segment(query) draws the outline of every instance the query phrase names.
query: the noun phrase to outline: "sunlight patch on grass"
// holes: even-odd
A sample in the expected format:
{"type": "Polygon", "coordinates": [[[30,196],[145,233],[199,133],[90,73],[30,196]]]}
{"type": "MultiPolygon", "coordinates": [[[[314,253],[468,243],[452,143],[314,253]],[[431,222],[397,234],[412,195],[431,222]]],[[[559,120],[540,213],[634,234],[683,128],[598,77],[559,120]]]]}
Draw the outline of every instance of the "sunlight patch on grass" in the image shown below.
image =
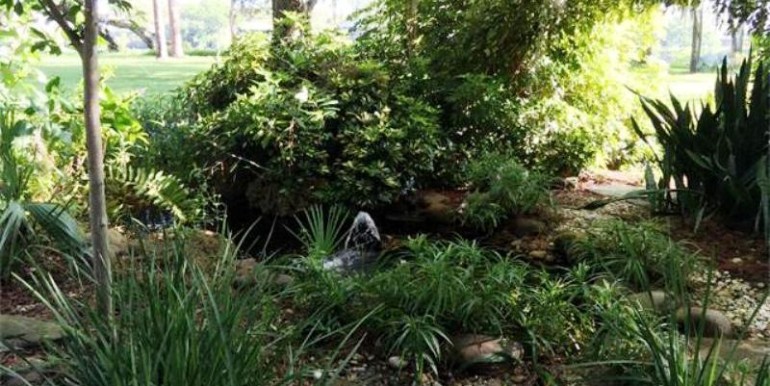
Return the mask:
{"type": "MultiPolygon", "coordinates": [[[[169,59],[159,60],[152,56],[135,53],[120,53],[116,54],[100,54],[100,65],[102,74],[107,76],[107,85],[117,92],[122,93],[134,91],[143,91],[148,94],[163,93],[178,87],[195,75],[207,69],[216,61],[216,57],[196,56],[191,56],[178,59],[169,59]]],[[[65,88],[75,88],[82,79],[80,60],[76,54],[66,54],[59,56],[45,57],[37,67],[49,78],[56,76],[60,77],[65,88]]]]}

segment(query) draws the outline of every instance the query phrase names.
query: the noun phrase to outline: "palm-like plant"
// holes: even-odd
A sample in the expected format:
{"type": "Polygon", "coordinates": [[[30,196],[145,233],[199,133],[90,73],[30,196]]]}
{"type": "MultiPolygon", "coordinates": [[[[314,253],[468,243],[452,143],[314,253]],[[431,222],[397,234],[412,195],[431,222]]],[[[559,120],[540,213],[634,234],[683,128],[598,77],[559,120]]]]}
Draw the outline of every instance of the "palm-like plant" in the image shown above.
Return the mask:
{"type": "Polygon", "coordinates": [[[83,241],[76,222],[62,206],[52,203],[31,201],[28,196],[28,185],[34,173],[34,166],[19,157],[14,150],[14,140],[30,134],[32,127],[29,121],[16,118],[16,111],[5,108],[0,110],[0,280],[7,279],[22,255],[41,235],[36,232],[41,230],[59,247],[68,252],[83,253],[83,241]]]}

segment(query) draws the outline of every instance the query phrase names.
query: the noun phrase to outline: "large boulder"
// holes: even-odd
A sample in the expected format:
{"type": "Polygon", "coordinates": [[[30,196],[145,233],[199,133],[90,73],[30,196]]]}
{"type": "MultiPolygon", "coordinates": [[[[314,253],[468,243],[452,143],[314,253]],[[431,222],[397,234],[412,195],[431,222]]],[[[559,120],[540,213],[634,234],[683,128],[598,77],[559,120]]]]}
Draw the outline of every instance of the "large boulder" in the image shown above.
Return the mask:
{"type": "Polygon", "coordinates": [[[378,230],[374,221],[368,213],[364,212],[359,212],[355,218],[346,238],[344,249],[335,253],[324,260],[323,265],[323,269],[334,271],[340,273],[349,273],[366,270],[374,265],[382,250],[382,241],[378,230]]]}
{"type": "Polygon", "coordinates": [[[728,338],[733,336],[733,328],[732,323],[729,318],[720,311],[709,309],[704,310],[702,307],[681,307],[676,312],[676,321],[681,330],[690,334],[698,334],[702,327],[702,336],[712,338],[720,338],[718,337],[728,338]]]}
{"type": "MultiPolygon", "coordinates": [[[[0,339],[4,344],[9,345],[16,349],[39,346],[46,341],[54,341],[63,338],[64,334],[63,330],[57,323],[18,315],[0,315],[0,339]]],[[[0,348],[7,349],[7,348],[0,345],[0,348]]]]}
{"type": "Polygon", "coordinates": [[[675,299],[668,295],[664,291],[656,290],[650,290],[652,291],[635,293],[628,296],[629,301],[633,304],[641,307],[641,309],[658,313],[664,313],[669,312],[675,309],[677,305],[675,299]]]}

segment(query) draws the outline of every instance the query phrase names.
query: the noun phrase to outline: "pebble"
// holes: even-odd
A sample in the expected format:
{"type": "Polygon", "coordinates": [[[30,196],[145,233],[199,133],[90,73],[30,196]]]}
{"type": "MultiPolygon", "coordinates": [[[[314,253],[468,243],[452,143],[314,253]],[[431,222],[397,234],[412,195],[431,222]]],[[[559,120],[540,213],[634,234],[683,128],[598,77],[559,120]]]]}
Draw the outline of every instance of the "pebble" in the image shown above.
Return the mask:
{"type": "Polygon", "coordinates": [[[389,358],[388,359],[388,364],[391,368],[399,370],[406,366],[407,363],[399,356],[393,356],[389,358]]]}
{"type": "Polygon", "coordinates": [[[740,264],[744,261],[741,258],[737,257],[732,259],[731,258],[731,262],[734,264],[740,264]]]}
{"type": "MultiPolygon", "coordinates": [[[[740,279],[734,278],[727,271],[717,271],[712,274],[712,285],[708,308],[722,311],[739,330],[745,327],[748,333],[747,338],[752,339],[765,339],[770,338],[770,299],[762,302],[765,292],[766,283],[759,283],[751,284],[740,279]],[[748,324],[748,320],[756,310],[756,317],[748,324]]],[[[695,274],[691,279],[691,285],[694,289],[693,299],[701,299],[705,298],[707,274],[695,274]]],[[[702,301],[694,301],[695,305],[703,306],[702,301]]]]}

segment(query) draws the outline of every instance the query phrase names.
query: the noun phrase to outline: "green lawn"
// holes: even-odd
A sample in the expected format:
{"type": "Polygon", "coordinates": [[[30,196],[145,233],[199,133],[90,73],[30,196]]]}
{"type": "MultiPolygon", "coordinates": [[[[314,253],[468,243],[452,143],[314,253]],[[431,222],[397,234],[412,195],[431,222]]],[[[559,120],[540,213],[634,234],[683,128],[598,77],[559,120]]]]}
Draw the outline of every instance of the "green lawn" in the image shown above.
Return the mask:
{"type": "Polygon", "coordinates": [[[716,72],[710,72],[708,73],[701,73],[691,74],[687,73],[681,74],[669,74],[665,80],[669,84],[665,87],[672,92],[678,99],[687,101],[700,100],[713,95],[714,86],[716,81],[716,72]]]}
{"type": "MultiPolygon", "coordinates": [[[[181,85],[193,76],[209,68],[215,61],[214,57],[191,56],[178,59],[172,59],[158,60],[152,56],[139,54],[104,54],[99,56],[103,75],[108,75],[107,84],[115,91],[121,93],[142,90],[146,93],[159,93],[171,90],[181,85]]],[[[49,77],[60,76],[64,87],[74,87],[82,80],[81,67],[80,61],[76,54],[64,54],[66,55],[48,57],[44,58],[38,67],[49,77]]]]}

